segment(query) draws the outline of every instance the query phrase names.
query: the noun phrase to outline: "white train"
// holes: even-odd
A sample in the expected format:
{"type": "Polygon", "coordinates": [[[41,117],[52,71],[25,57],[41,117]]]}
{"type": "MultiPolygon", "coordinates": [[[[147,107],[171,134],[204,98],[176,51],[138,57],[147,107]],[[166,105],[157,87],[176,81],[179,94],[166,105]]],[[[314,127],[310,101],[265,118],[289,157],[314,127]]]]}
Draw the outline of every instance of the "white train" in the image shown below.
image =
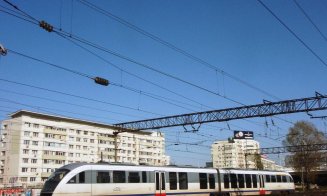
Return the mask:
{"type": "Polygon", "coordinates": [[[164,196],[169,195],[188,196],[186,195],[199,196],[232,195],[256,195],[288,193],[293,192],[295,188],[292,177],[286,172],[251,170],[225,169],[201,168],[195,168],[168,166],[167,167],[145,166],[121,165],[102,163],[93,164],[85,163],[75,163],[61,167],[52,174],[46,182],[41,192],[41,196],[102,196],[106,195],[115,196],[164,196]]]}

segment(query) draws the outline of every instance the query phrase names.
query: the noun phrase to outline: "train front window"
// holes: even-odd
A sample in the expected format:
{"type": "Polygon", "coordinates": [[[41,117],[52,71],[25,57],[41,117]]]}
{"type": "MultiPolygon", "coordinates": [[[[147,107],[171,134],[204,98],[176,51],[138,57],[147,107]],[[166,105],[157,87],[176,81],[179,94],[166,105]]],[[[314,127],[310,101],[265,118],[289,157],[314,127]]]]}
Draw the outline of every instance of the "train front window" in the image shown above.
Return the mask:
{"type": "Polygon", "coordinates": [[[49,176],[48,181],[56,182],[60,182],[67,173],[71,171],[67,169],[59,169],[57,170],[49,176]]]}

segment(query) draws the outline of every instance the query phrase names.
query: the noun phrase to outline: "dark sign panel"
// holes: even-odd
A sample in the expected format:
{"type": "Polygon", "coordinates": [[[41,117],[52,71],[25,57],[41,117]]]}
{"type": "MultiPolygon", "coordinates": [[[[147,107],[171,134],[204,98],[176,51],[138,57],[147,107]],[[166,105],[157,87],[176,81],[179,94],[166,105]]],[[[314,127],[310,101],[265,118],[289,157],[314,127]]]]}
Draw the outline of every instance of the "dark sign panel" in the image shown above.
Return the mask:
{"type": "Polygon", "coordinates": [[[253,133],[252,131],[234,131],[234,139],[252,139],[254,138],[253,133]]]}

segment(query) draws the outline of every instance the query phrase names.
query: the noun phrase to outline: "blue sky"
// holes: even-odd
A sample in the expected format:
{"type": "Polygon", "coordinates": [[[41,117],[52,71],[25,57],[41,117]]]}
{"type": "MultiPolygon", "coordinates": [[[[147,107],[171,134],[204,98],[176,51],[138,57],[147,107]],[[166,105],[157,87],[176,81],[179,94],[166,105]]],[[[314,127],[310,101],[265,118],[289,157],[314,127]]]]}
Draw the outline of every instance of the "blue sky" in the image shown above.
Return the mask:
{"type": "MultiPolygon", "coordinates": [[[[154,0],[92,1],[92,3],[113,14],[213,65],[224,71],[269,93],[272,97],[250,88],[183,55],[87,7],[77,0],[65,1],[61,0],[47,1],[13,1],[11,2],[38,20],[44,20],[56,27],[159,70],[215,92],[244,104],[259,104],[264,99],[273,101],[291,99],[314,96],[315,91],[326,94],[327,68],[291,34],[257,1],[226,1],[192,0],[168,1],[154,0]]],[[[115,123],[178,114],[241,106],[223,98],[198,89],[149,70],[105,52],[88,47],[87,48],[108,62],[105,62],[54,33],[49,33],[35,25],[0,12],[0,44],[11,50],[93,76],[100,76],[106,78],[111,82],[136,89],[142,93],[136,93],[111,85],[107,87],[96,85],[92,80],[10,53],[0,57],[0,118],[5,119],[9,113],[22,109],[48,113],[53,113],[81,119],[109,123],[115,123]],[[12,83],[16,82],[72,94],[111,103],[111,105],[62,95],[12,83]],[[161,96],[173,104],[169,104],[146,96],[145,92],[161,96]],[[169,92],[130,75],[130,73],[168,89],[174,93],[169,92]],[[43,98],[58,100],[54,102],[43,98]],[[107,63],[115,64],[119,69],[107,63]],[[175,95],[180,94],[189,99],[175,95]]],[[[168,128],[160,130],[166,134],[167,153],[175,164],[186,164],[201,165],[210,160],[210,145],[215,140],[224,140],[232,135],[232,129],[254,131],[256,139],[261,142],[261,147],[281,146],[280,140],[292,124],[276,118],[269,118],[230,121],[226,123],[213,123],[201,126],[200,131],[196,133],[185,133],[183,127],[168,128]]],[[[301,12],[293,1],[277,1],[262,1],[317,54],[327,63],[327,43],[301,12]]],[[[323,1],[310,1],[298,0],[299,3],[323,33],[327,34],[327,3],[323,1]]],[[[291,114],[278,117],[292,122],[307,120],[313,123],[322,131],[326,131],[326,121],[310,119],[307,114],[291,114]]],[[[10,7],[1,0],[1,11],[10,7]]],[[[318,116],[327,114],[323,111],[312,113],[318,116]]],[[[278,156],[269,156],[278,162],[278,156]]]]}

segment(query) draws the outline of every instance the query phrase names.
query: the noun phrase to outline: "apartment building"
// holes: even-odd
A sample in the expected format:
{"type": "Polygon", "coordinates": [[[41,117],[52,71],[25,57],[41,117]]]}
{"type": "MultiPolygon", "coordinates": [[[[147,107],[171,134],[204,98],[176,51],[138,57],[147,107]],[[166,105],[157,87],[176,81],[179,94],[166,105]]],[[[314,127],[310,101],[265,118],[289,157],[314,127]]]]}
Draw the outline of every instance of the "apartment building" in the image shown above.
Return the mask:
{"type": "Polygon", "coordinates": [[[245,153],[248,151],[254,152],[259,150],[259,142],[256,141],[251,139],[250,140],[246,139],[233,139],[235,140],[217,141],[212,144],[211,152],[213,163],[213,167],[216,168],[256,168],[255,160],[250,156],[245,153]]]}
{"type": "Polygon", "coordinates": [[[33,185],[42,184],[54,170],[66,164],[78,162],[85,162],[94,163],[100,161],[155,165],[165,165],[169,164],[169,157],[165,155],[165,142],[164,135],[159,132],[123,132],[115,135],[117,128],[113,126],[99,123],[76,119],[21,110],[11,114],[9,119],[3,121],[1,125],[0,155],[0,184],[21,185],[33,185]]]}

